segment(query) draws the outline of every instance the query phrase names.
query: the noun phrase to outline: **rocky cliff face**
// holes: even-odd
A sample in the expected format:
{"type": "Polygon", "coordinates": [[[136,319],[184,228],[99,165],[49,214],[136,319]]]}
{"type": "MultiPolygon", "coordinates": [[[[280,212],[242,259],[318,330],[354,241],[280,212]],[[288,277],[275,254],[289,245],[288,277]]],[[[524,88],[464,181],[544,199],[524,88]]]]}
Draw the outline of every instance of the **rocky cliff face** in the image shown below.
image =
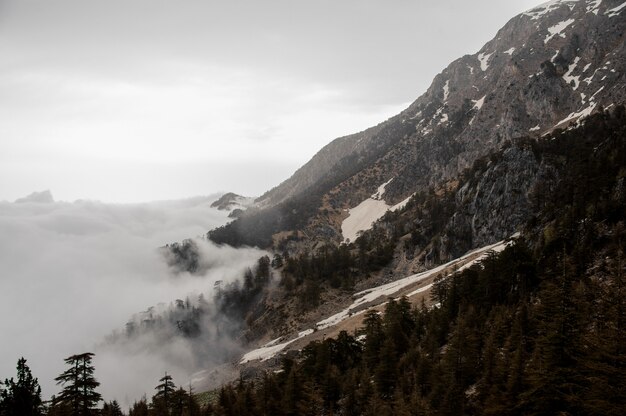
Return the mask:
{"type": "MultiPolygon", "coordinates": [[[[392,179],[382,196],[390,206],[418,192],[453,186],[456,178],[480,158],[507,145],[513,139],[521,137],[540,137],[554,130],[579,123],[588,115],[624,102],[626,91],[624,83],[626,2],[614,0],[555,0],[514,17],[478,53],[459,58],[437,75],[429,89],[402,113],[369,130],[335,140],[321,151],[289,179],[256,201],[271,210],[273,219],[299,210],[296,202],[304,194],[314,194],[320,197],[307,202],[316,206],[304,213],[297,231],[304,233],[298,244],[312,246],[319,241],[342,242],[341,223],[349,210],[371,195],[382,184],[392,179]]],[[[453,226],[470,229],[475,244],[484,244],[510,232],[516,218],[526,216],[524,194],[529,184],[523,176],[536,174],[538,167],[532,165],[528,154],[518,149],[507,154],[506,173],[496,168],[481,180],[498,179],[497,183],[483,184],[477,194],[466,196],[461,188],[457,198],[468,198],[464,212],[457,212],[453,226]],[[507,196],[494,204],[496,194],[507,196]]],[[[276,226],[264,228],[275,235],[274,245],[295,229],[290,223],[277,221],[276,226]]],[[[269,220],[258,210],[254,221],[266,224],[269,220]]],[[[299,245],[289,243],[294,250],[299,245]]]]}

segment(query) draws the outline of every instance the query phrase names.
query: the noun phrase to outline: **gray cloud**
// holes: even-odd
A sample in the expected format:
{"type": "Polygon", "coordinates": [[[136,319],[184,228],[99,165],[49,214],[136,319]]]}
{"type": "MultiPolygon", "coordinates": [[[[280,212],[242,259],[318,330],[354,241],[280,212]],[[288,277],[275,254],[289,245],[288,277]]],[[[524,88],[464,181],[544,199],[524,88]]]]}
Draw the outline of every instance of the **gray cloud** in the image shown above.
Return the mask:
{"type": "MultiPolygon", "coordinates": [[[[108,204],[92,201],[40,203],[34,202],[0,203],[0,317],[0,331],[3,335],[3,352],[0,358],[0,377],[12,376],[18,358],[24,355],[42,384],[44,396],[58,392],[53,379],[64,370],[63,357],[96,348],[96,375],[102,384],[101,390],[107,398],[136,399],[144,393],[152,395],[151,387],[166,370],[176,375],[179,383],[185,383],[204,361],[200,361],[197,346],[181,340],[152,349],[148,338],[143,338],[141,343],[104,348],[101,343],[105,335],[124,327],[124,323],[134,314],[151,306],[204,292],[209,299],[215,280],[237,279],[245,268],[263,254],[255,249],[238,250],[227,247],[218,247],[199,239],[203,259],[212,266],[204,276],[194,276],[184,273],[174,277],[156,249],[166,243],[202,234],[207,230],[226,221],[226,213],[208,208],[215,197],[199,197],[178,201],[166,201],[142,204],[108,204]]],[[[212,351],[203,351],[208,357],[212,351]]]]}

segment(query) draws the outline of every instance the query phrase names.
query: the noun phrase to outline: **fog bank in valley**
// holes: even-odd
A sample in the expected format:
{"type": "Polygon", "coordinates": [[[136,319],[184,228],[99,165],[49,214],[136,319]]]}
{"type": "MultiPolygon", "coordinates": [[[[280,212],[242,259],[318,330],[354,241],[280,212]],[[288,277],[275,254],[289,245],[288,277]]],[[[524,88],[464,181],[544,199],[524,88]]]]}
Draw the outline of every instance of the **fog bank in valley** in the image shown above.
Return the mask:
{"type": "Polygon", "coordinates": [[[132,315],[160,303],[168,304],[176,299],[196,298],[201,292],[210,300],[215,280],[228,281],[239,277],[244,269],[254,263],[263,253],[255,249],[235,249],[217,246],[198,238],[202,260],[211,267],[201,276],[173,272],[163,259],[157,247],[190,237],[201,237],[209,229],[227,222],[227,214],[209,207],[218,195],[175,201],[165,201],[140,204],[109,204],[95,201],[55,202],[49,193],[43,192],[12,202],[0,202],[0,333],[3,339],[0,357],[0,378],[15,376],[15,363],[23,355],[41,384],[46,398],[60,391],[53,379],[65,369],[63,357],[87,351],[95,351],[96,376],[102,384],[100,390],[107,400],[115,398],[124,403],[153,394],[152,389],[165,370],[172,374],[179,385],[187,385],[196,366],[210,364],[213,350],[219,341],[219,348],[229,348],[231,340],[214,340],[203,351],[204,345],[179,339],[165,345],[156,345],[150,337],[143,336],[140,342],[102,346],[105,335],[121,330],[132,315]]]}

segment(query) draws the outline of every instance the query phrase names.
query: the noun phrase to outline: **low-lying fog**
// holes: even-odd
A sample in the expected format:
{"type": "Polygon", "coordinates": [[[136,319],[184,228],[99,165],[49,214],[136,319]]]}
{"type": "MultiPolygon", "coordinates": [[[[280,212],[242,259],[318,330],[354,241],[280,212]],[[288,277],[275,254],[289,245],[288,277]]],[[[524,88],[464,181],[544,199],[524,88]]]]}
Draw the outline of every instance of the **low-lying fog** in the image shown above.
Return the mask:
{"type": "MultiPolygon", "coordinates": [[[[87,351],[95,352],[96,377],[101,383],[99,390],[107,400],[116,399],[126,405],[145,394],[150,398],[159,379],[166,370],[178,385],[186,386],[195,370],[198,345],[192,347],[183,340],[166,345],[146,345],[99,347],[105,336],[116,330],[121,330],[132,315],[154,305],[197,296],[202,291],[210,301],[214,281],[236,279],[263,254],[260,250],[218,247],[199,238],[198,242],[204,260],[213,266],[202,276],[192,276],[186,273],[175,275],[163,260],[157,249],[165,244],[203,235],[210,229],[228,222],[227,213],[209,207],[218,195],[175,201],[166,201],[141,204],[110,204],[92,201],[54,202],[49,194],[44,192],[15,202],[0,202],[0,332],[1,336],[0,379],[15,377],[17,358],[24,356],[41,385],[45,399],[61,391],[53,379],[66,369],[62,358],[87,351]]],[[[211,350],[207,348],[205,361],[210,362],[211,350]]]]}

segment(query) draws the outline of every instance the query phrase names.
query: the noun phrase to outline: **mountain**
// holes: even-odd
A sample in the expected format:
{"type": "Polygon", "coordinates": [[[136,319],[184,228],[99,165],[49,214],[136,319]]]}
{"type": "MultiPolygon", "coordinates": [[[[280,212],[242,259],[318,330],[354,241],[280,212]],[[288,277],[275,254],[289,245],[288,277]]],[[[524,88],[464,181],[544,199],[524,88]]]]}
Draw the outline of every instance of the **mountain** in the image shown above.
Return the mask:
{"type": "MultiPolygon", "coordinates": [[[[302,321],[301,310],[299,326],[288,331],[277,330],[241,358],[239,380],[220,388],[215,404],[217,414],[240,415],[259,409],[272,414],[331,414],[510,415],[579,414],[622,415],[626,410],[626,335],[624,331],[624,260],[626,188],[626,109],[622,104],[613,110],[591,115],[580,125],[548,134],[545,138],[520,140],[486,158],[461,176],[462,188],[473,188],[511,167],[511,154],[528,151],[527,159],[536,161],[540,174],[531,193],[532,215],[512,239],[477,249],[453,261],[428,270],[355,292],[341,308],[327,309],[334,302],[327,297],[316,307],[327,315],[313,324],[302,321]]],[[[284,316],[295,291],[287,287],[286,279],[302,277],[304,286],[316,281],[329,293],[333,271],[339,270],[342,277],[355,263],[345,268],[349,258],[326,249],[309,256],[289,259],[281,271],[286,294],[264,299],[263,314],[279,314],[283,323],[294,318],[284,316]]],[[[399,240],[395,231],[410,227],[420,211],[436,220],[438,213],[455,210],[449,199],[429,196],[411,199],[406,206],[386,215],[357,241],[359,246],[381,238],[390,240],[395,247],[418,243],[422,233],[414,228],[416,240],[399,240]]],[[[250,327],[263,319],[248,314],[250,327]]]]}
{"type": "MultiPolygon", "coordinates": [[[[603,371],[576,367],[575,361],[553,362],[556,374],[574,369],[582,379],[621,371],[622,362],[593,355],[589,347],[622,326],[623,308],[616,312],[607,293],[621,293],[626,169],[625,49],[624,38],[626,3],[617,1],[558,1],[547,3],[514,17],[479,52],[456,60],[435,77],[429,89],[403,112],[368,130],[334,140],[282,184],[262,195],[240,218],[207,234],[212,241],[236,246],[255,245],[273,251],[273,260],[264,259],[262,279],[249,272],[241,284],[225,288],[214,298],[219,312],[242,325],[240,339],[249,351],[236,366],[243,378],[258,381],[271,370],[283,375],[263,379],[263,383],[277,383],[287,388],[294,371],[313,364],[333,375],[338,371],[314,353],[316,348],[346,341],[345,330],[356,335],[348,341],[363,364],[352,362],[352,369],[363,376],[364,389],[385,370],[404,378],[401,369],[382,368],[378,365],[426,365],[409,370],[424,377],[422,387],[406,389],[433,409],[440,409],[442,397],[454,397],[449,402],[471,407],[479,414],[542,414],[540,401],[561,393],[537,394],[546,386],[566,385],[568,379],[548,380],[541,361],[554,359],[545,331],[563,317],[562,301],[577,296],[569,311],[590,310],[599,305],[611,311],[609,320],[603,323],[603,315],[582,314],[573,347],[580,348],[580,361],[603,371]],[[404,294],[417,307],[407,319],[414,328],[421,325],[424,332],[409,332],[396,341],[405,347],[386,356],[381,343],[371,355],[358,327],[371,325],[373,315],[383,311],[388,340],[401,332],[387,315],[404,294]],[[474,348],[471,375],[461,376],[450,369],[461,359],[451,354],[465,341],[474,348]],[[482,367],[495,350],[502,351],[498,382],[482,367]],[[513,408],[498,413],[498,404],[509,400],[513,408]],[[507,373],[514,359],[518,370],[514,375],[507,373]],[[469,322],[473,332],[457,334],[469,322]],[[504,398],[502,391],[514,387],[515,392],[504,398]],[[500,382],[499,391],[489,390],[500,382]]],[[[326,404],[342,407],[351,396],[344,390],[326,404]]],[[[327,387],[325,379],[307,380],[315,392],[327,387]]],[[[588,414],[590,407],[572,405],[568,414],[588,414]]],[[[378,397],[392,407],[396,396],[378,391],[378,397]]],[[[375,380],[382,386],[394,385],[395,377],[375,380]]],[[[185,267],[185,255],[174,253],[173,260],[185,267]]],[[[464,414],[456,408],[427,414],[464,414]]],[[[357,384],[346,372],[343,386],[357,384]]],[[[603,397],[602,409],[609,409],[612,398],[603,397]]],[[[547,403],[544,409],[555,409],[564,409],[547,403]]],[[[584,393],[592,401],[595,392],[584,393]]],[[[568,337],[561,339],[569,349],[568,337]]]]}
{"type": "MultiPolygon", "coordinates": [[[[626,238],[626,120],[624,66],[624,19],[626,2],[602,0],[556,0],[514,17],[477,54],[461,57],[436,76],[430,88],[403,112],[368,130],[334,140],[286,181],[263,195],[236,220],[207,234],[215,243],[262,246],[272,252],[230,284],[217,283],[212,300],[177,301],[167,309],[151,309],[132,318],[118,342],[156,333],[164,343],[181,337],[199,348],[193,352],[201,355],[225,333],[239,342],[210,354],[225,364],[195,374],[196,390],[215,390],[206,414],[413,414],[436,415],[479,414],[623,414],[626,410],[626,352],[623,255],[626,238]]],[[[162,248],[170,266],[180,271],[201,274],[201,253],[193,239],[162,248]]],[[[228,193],[213,206],[228,209],[245,200],[228,193]]]]}
{"type": "MultiPolygon", "coordinates": [[[[487,43],[476,53],[459,58],[437,75],[426,92],[401,113],[378,125],[362,132],[336,139],[322,149],[290,178],[256,200],[258,207],[231,224],[208,234],[213,241],[235,245],[256,245],[281,251],[298,252],[328,243],[337,244],[344,240],[342,225],[352,210],[386,184],[381,199],[391,207],[418,193],[457,190],[458,176],[482,157],[506,147],[514,140],[523,137],[538,138],[557,129],[564,129],[582,122],[586,116],[623,103],[626,93],[624,82],[625,53],[624,38],[625,5],[619,1],[575,1],[557,0],[546,3],[513,18],[487,43]]],[[[471,224],[471,248],[499,240],[514,231],[531,212],[522,208],[528,201],[522,193],[517,204],[500,201],[488,208],[499,209],[485,220],[485,210],[477,210],[468,220],[471,224]]],[[[503,187],[529,186],[512,177],[503,187]]],[[[509,155],[520,165],[524,165],[524,155],[509,155]]]]}
{"type": "MultiPolygon", "coordinates": [[[[618,1],[550,1],[513,18],[475,54],[460,57],[436,76],[428,90],[401,113],[365,131],[334,140],[283,183],[256,199],[256,206],[234,222],[207,233],[214,242],[235,245],[256,245],[274,251],[281,284],[256,289],[248,304],[239,304],[238,314],[246,323],[246,339],[252,346],[279,337],[286,341],[354,304],[351,295],[450,263],[468,252],[508,238],[520,231],[531,248],[538,250],[566,227],[575,229],[573,217],[585,222],[581,209],[593,213],[600,212],[612,221],[624,215],[598,208],[624,205],[623,175],[617,155],[624,137],[626,3],[618,1]],[[596,163],[605,164],[612,178],[603,184],[603,196],[597,194],[598,178],[606,179],[596,163]],[[578,210],[565,218],[558,218],[559,210],[567,211],[574,204],[578,210]],[[583,195],[578,184],[585,184],[590,190],[583,195]],[[611,202],[598,202],[610,194],[611,202]],[[576,175],[576,187],[568,175],[576,175]],[[588,207],[580,199],[589,198],[588,207]]],[[[294,347],[315,335],[305,335],[294,347]]],[[[430,290],[421,295],[428,299],[430,290]]]]}

